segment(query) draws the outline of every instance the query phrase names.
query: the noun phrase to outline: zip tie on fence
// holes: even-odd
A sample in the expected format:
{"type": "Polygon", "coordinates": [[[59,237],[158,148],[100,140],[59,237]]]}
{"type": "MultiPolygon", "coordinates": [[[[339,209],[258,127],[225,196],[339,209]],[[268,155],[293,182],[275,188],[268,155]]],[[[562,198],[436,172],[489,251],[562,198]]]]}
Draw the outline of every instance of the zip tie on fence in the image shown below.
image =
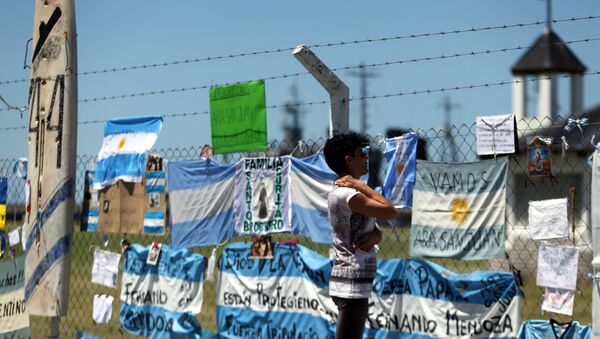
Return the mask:
{"type": "Polygon", "coordinates": [[[591,154],[588,158],[587,161],[590,167],[593,166],[593,159],[594,155],[600,148],[600,142],[598,143],[595,142],[595,134],[593,134],[590,142],[592,146],[593,149],[591,154]]]}
{"type": "Polygon", "coordinates": [[[565,156],[566,152],[569,148],[569,146],[566,140],[566,138],[565,136],[561,136],[562,143],[561,146],[561,160],[564,161],[565,156]]]}

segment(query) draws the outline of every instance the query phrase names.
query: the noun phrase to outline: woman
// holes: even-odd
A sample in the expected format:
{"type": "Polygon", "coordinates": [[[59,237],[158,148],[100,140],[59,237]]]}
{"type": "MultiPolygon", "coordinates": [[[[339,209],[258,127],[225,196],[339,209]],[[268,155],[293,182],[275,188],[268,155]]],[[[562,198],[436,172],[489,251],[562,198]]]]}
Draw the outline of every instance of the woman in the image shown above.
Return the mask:
{"type": "Polygon", "coordinates": [[[397,213],[392,203],[358,179],[368,172],[368,157],[362,148],[368,143],[365,137],[353,133],[335,136],[327,141],[324,148],[325,159],[329,167],[339,176],[328,198],[329,219],[332,226],[332,236],[335,259],[330,280],[329,292],[339,311],[336,334],[336,338],[362,338],[368,312],[368,299],[371,293],[372,285],[376,270],[376,259],[377,245],[381,239],[381,231],[374,223],[375,219],[393,219],[397,213]]]}

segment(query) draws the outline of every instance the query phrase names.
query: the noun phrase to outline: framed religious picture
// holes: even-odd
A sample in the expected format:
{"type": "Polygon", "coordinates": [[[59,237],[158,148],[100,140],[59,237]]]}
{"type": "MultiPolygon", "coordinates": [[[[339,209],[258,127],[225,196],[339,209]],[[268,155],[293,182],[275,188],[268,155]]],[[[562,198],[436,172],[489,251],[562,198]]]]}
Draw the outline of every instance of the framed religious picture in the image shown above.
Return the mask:
{"type": "Polygon", "coordinates": [[[158,155],[148,155],[146,167],[146,171],[162,171],[163,169],[163,158],[158,155]]]}
{"type": "Polygon", "coordinates": [[[259,259],[273,259],[273,253],[272,240],[270,235],[256,235],[252,237],[252,242],[251,249],[250,258],[259,259]]]}
{"type": "Polygon", "coordinates": [[[552,138],[544,138],[536,136],[531,141],[528,146],[528,175],[530,178],[545,177],[552,177],[551,166],[551,148],[552,138]]]}
{"type": "Polygon", "coordinates": [[[200,154],[200,159],[205,160],[211,157],[213,153],[212,147],[210,145],[206,144],[202,147],[200,154]]]}

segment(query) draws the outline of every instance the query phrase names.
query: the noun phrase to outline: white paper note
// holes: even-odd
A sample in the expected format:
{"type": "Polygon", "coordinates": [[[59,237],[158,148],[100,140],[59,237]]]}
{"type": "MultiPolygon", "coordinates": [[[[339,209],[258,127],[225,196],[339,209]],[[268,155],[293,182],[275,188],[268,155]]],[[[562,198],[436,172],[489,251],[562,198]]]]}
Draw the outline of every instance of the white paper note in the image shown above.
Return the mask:
{"type": "Polygon", "coordinates": [[[568,220],[567,213],[568,207],[566,198],[554,199],[529,202],[529,235],[531,239],[537,240],[569,237],[568,220]]]}
{"type": "Polygon", "coordinates": [[[477,155],[485,155],[515,153],[514,132],[514,120],[513,115],[507,115],[481,116],[476,117],[477,155]]]}
{"type": "Polygon", "coordinates": [[[539,248],[537,278],[537,285],[540,286],[565,289],[572,290],[576,290],[577,272],[579,253],[578,247],[559,246],[553,246],[542,243],[539,248]]]}
{"type": "Polygon", "coordinates": [[[92,270],[92,282],[94,283],[103,285],[108,287],[117,288],[118,272],[120,254],[107,251],[96,248],[94,252],[94,258],[92,270]]]}
{"type": "Polygon", "coordinates": [[[8,235],[9,241],[9,246],[11,246],[11,247],[18,244],[20,241],[19,232],[19,228],[17,228],[9,233],[8,235]]]}
{"type": "Polygon", "coordinates": [[[542,305],[542,310],[557,313],[563,314],[571,316],[573,311],[575,291],[571,290],[558,289],[550,288],[546,288],[542,305]]]}
{"type": "Polygon", "coordinates": [[[94,295],[93,311],[93,318],[94,322],[99,323],[108,323],[112,316],[112,304],[115,297],[105,294],[99,295],[94,295]]]}

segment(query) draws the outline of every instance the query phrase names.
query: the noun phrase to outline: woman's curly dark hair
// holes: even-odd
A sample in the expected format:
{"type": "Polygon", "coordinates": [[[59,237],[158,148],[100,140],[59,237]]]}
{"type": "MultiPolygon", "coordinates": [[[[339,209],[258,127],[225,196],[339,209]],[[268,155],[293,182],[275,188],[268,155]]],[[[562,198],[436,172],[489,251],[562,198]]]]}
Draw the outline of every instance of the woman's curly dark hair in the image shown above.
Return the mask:
{"type": "Polygon", "coordinates": [[[348,173],[348,168],[345,161],[345,156],[355,156],[355,149],[364,147],[368,145],[368,140],[365,136],[355,133],[350,133],[348,134],[340,134],[328,139],[324,147],[324,154],[326,163],[336,174],[341,175],[348,173]]]}

